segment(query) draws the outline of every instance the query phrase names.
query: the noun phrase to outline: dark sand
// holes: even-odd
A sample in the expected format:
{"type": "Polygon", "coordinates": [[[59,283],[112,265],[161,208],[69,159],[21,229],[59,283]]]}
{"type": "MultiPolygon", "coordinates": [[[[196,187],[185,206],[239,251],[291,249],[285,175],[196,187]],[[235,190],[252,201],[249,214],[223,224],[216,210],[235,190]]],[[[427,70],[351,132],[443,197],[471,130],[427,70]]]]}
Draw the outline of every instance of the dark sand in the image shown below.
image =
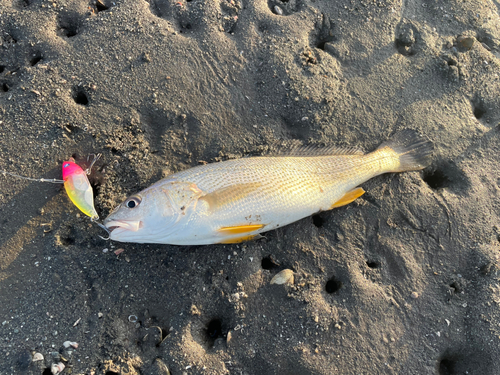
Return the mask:
{"type": "Polygon", "coordinates": [[[437,146],[432,165],[424,171],[380,176],[363,185],[367,193],[352,204],[268,233],[264,239],[239,245],[187,246],[119,244],[102,241],[97,235],[104,234],[73,206],[60,186],[0,177],[0,374],[50,374],[51,363],[65,362],[65,374],[167,374],[166,365],[172,374],[438,374],[500,374],[500,240],[500,116],[499,81],[500,3],[496,0],[254,0],[102,0],[0,0],[0,169],[35,177],[59,178],[62,160],[102,152],[94,182],[97,212],[103,217],[126,196],[150,185],[163,176],[198,164],[264,153],[294,139],[306,144],[347,145],[371,150],[399,129],[412,128],[427,136],[437,146]],[[286,267],[295,271],[294,285],[269,285],[272,276],[286,267]],[[77,350],[62,348],[66,340],[79,342],[77,350]],[[33,353],[42,353],[44,361],[31,362],[33,353]]]}

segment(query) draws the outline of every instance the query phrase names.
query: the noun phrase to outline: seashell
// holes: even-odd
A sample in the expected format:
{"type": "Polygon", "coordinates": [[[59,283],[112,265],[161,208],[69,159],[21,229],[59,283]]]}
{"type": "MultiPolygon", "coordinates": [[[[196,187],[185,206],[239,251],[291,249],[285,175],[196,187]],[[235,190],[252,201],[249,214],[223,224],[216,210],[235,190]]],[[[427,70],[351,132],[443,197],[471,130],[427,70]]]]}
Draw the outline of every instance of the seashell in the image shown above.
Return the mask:
{"type": "Polygon", "coordinates": [[[57,363],[59,364],[52,364],[51,367],[51,372],[53,375],[57,375],[61,373],[65,368],[65,365],[61,362],[57,363]]]}
{"type": "Polygon", "coordinates": [[[78,348],[78,343],[75,342],[65,341],[63,344],[64,347],[67,348],[72,347],[76,349],[78,348]]]}
{"type": "Polygon", "coordinates": [[[42,361],[44,360],[44,356],[40,353],[35,353],[32,360],[33,362],[42,361]]]}
{"type": "Polygon", "coordinates": [[[279,285],[288,283],[293,284],[294,280],[294,274],[292,270],[288,269],[284,269],[275,275],[271,280],[270,284],[277,284],[279,285]]]}

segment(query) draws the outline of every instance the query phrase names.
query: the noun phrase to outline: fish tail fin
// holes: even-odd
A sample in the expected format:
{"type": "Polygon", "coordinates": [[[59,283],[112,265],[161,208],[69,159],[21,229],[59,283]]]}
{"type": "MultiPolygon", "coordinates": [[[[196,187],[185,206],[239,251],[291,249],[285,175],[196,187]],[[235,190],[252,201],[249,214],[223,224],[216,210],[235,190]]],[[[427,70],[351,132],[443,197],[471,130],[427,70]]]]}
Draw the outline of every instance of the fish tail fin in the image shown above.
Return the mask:
{"type": "Polygon", "coordinates": [[[384,155],[384,159],[388,159],[386,164],[387,172],[399,172],[417,170],[423,169],[429,165],[434,148],[432,143],[413,130],[409,129],[405,129],[395,134],[395,136],[381,144],[375,152],[380,153],[384,155]]]}

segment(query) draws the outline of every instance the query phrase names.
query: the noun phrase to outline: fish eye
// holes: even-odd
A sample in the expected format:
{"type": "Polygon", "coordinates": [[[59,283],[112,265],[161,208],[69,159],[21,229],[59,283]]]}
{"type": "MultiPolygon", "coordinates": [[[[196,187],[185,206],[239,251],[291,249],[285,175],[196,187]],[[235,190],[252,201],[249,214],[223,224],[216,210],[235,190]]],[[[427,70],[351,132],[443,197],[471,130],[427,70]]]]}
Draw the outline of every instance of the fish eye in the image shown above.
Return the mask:
{"type": "Polygon", "coordinates": [[[125,206],[132,209],[138,206],[141,202],[141,198],[138,196],[132,196],[125,202],[125,206]]]}

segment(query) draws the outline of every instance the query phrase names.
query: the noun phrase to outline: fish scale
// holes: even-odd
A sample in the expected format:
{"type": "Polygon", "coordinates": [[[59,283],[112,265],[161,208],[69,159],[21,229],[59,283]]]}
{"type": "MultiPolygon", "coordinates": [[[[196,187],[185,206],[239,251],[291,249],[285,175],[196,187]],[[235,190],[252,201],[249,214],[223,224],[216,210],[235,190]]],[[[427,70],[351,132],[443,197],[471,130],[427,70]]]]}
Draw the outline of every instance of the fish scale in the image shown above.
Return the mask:
{"type": "Polygon", "coordinates": [[[427,165],[432,151],[432,144],[410,129],[397,134],[374,151],[365,155],[355,151],[331,147],[324,150],[307,149],[303,151],[294,150],[292,155],[243,158],[199,166],[171,175],[128,199],[112,212],[104,222],[111,231],[110,238],[122,242],[161,243],[184,245],[194,244],[231,243],[258,237],[260,233],[286,225],[317,212],[350,203],[365,192],[356,186],[381,173],[423,169],[427,165]]]}

